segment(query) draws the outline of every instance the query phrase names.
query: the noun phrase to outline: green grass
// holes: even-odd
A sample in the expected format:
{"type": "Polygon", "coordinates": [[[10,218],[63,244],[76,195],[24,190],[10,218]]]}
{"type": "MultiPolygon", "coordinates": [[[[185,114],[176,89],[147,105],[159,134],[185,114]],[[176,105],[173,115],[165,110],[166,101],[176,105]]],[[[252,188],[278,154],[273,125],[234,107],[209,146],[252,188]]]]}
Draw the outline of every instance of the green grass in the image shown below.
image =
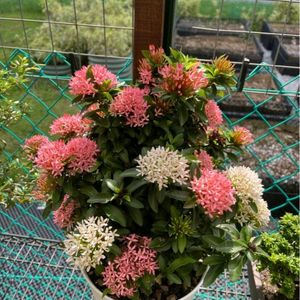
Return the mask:
{"type": "MultiPolygon", "coordinates": [[[[253,16],[253,12],[255,1],[235,0],[224,0],[221,18],[228,19],[240,19],[245,12],[250,18],[253,16]]],[[[200,11],[201,15],[207,17],[212,18],[217,17],[218,14],[216,9],[220,9],[222,1],[217,1],[217,6],[215,6],[211,0],[200,0],[201,2],[200,7],[200,11]]],[[[258,2],[256,8],[256,14],[263,13],[267,17],[271,15],[275,6],[271,3],[263,2],[258,2]]]]}
{"type": "Polygon", "coordinates": [[[20,149],[20,143],[33,134],[39,134],[43,133],[47,134],[49,130],[49,126],[57,116],[61,116],[65,113],[77,113],[79,109],[71,105],[71,97],[66,88],[68,82],[59,80],[57,81],[47,79],[39,78],[37,79],[32,79],[26,83],[31,89],[21,88],[16,88],[10,91],[8,97],[12,99],[21,99],[29,105],[30,109],[28,115],[15,123],[8,126],[10,132],[0,128],[0,135],[7,145],[5,150],[12,154],[17,153],[20,149]]]}

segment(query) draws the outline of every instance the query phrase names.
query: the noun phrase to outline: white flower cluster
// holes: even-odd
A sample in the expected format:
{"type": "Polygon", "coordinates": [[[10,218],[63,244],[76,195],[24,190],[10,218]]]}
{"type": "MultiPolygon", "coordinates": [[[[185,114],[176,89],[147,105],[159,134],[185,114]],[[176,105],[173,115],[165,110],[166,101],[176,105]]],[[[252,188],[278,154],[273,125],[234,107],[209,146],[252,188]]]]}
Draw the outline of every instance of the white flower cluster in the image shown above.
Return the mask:
{"type": "Polygon", "coordinates": [[[262,196],[263,192],[263,187],[261,179],[258,177],[257,173],[251,170],[250,168],[242,166],[228,168],[226,172],[228,178],[230,179],[238,197],[238,202],[239,208],[237,213],[235,217],[241,224],[250,223],[256,226],[264,226],[268,224],[270,216],[270,212],[267,206],[267,203],[263,200],[262,196]],[[252,209],[250,204],[252,200],[257,208],[257,213],[252,209]]]}
{"type": "Polygon", "coordinates": [[[139,176],[145,176],[146,180],[153,183],[156,182],[160,191],[163,187],[167,187],[168,181],[170,180],[174,183],[178,183],[184,185],[189,176],[189,168],[188,161],[182,155],[178,154],[178,151],[172,151],[160,146],[154,149],[154,147],[150,150],[143,156],[140,155],[137,161],[138,163],[137,170],[139,176]]]}
{"type": "Polygon", "coordinates": [[[109,219],[101,217],[91,217],[88,219],[84,220],[78,224],[73,231],[67,235],[67,238],[64,242],[65,248],[65,252],[70,256],[67,261],[72,261],[76,265],[89,271],[91,267],[96,267],[105,257],[104,253],[108,252],[117,235],[116,230],[112,230],[112,226],[108,226],[109,219]]]}

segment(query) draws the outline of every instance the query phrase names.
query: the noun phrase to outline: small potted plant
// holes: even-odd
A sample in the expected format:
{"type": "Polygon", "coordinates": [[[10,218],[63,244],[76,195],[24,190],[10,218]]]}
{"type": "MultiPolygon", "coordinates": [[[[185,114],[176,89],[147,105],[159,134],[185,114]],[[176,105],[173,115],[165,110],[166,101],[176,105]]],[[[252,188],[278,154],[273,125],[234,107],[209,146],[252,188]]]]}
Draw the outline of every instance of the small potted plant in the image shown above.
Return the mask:
{"type": "Polygon", "coordinates": [[[227,268],[233,281],[238,278],[244,264],[258,252],[260,238],[254,236],[254,229],[267,224],[270,214],[266,203],[262,198],[263,188],[260,180],[255,172],[245,167],[226,167],[225,161],[234,158],[253,138],[251,133],[244,127],[227,128],[223,122],[222,114],[214,99],[220,86],[227,88],[235,84],[232,63],[223,57],[210,64],[203,65],[197,60],[171,48],[171,56],[166,56],[163,49],[151,45],[140,62],[139,72],[140,78],[136,84],[127,86],[119,84],[115,75],[102,66],[96,65],[85,67],[75,73],[69,84],[75,103],[81,103],[82,114],[66,115],[54,121],[50,128],[53,140],[40,136],[34,136],[25,142],[24,149],[40,172],[35,193],[45,204],[44,217],[53,211],[55,223],[66,230],[65,250],[69,255],[72,262],[79,266],[93,291],[94,299],[172,299],[191,300],[199,285],[209,285],[227,268]]]}
{"type": "Polygon", "coordinates": [[[255,293],[260,295],[260,299],[299,299],[299,287],[300,265],[299,251],[300,229],[299,216],[287,213],[279,220],[279,228],[278,232],[264,233],[261,236],[262,240],[261,247],[263,251],[258,257],[256,266],[254,269],[256,280],[252,280],[254,284],[250,285],[253,294],[255,293]]]}

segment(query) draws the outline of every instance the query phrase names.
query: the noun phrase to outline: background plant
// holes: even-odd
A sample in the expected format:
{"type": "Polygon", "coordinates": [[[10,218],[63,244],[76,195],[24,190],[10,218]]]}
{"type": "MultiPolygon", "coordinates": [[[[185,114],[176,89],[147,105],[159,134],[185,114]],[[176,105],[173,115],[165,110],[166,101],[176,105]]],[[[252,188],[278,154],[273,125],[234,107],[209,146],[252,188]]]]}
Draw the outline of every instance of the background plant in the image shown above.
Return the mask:
{"type": "Polygon", "coordinates": [[[269,271],[271,278],[271,283],[279,287],[279,293],[285,296],[289,299],[294,299],[296,289],[299,288],[300,262],[299,253],[300,229],[299,216],[294,215],[287,213],[279,220],[279,232],[269,233],[262,233],[262,239],[261,248],[267,255],[264,254],[259,257],[259,270],[261,271],[266,269],[269,271]]]}

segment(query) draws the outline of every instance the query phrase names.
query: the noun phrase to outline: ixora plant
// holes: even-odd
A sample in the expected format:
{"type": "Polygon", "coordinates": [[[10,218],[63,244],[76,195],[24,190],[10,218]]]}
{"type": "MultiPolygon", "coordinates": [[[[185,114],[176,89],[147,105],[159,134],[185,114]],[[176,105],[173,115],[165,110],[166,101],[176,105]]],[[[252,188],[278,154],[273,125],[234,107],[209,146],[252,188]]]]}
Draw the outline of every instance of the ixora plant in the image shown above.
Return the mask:
{"type": "Polygon", "coordinates": [[[150,46],[139,66],[140,79],[135,85],[127,86],[118,83],[117,78],[104,67],[99,65],[84,67],[75,73],[69,84],[71,94],[76,95],[74,102],[82,105],[82,114],[66,115],[54,121],[49,132],[55,139],[51,141],[42,136],[35,136],[26,141],[24,148],[29,157],[40,170],[36,193],[37,197],[46,201],[45,216],[54,210],[54,222],[67,231],[65,249],[73,262],[81,268],[93,287],[95,299],[101,299],[101,292],[109,299],[192,299],[192,291],[202,279],[201,284],[210,285],[224,269],[228,269],[233,280],[237,279],[245,263],[259,252],[260,237],[253,237],[253,230],[268,223],[270,213],[262,197],[262,184],[256,173],[245,167],[233,167],[225,169],[225,162],[234,157],[241,148],[252,141],[252,134],[244,127],[226,128],[223,122],[221,111],[213,100],[220,86],[227,88],[235,84],[233,66],[225,57],[218,58],[211,64],[201,65],[197,60],[172,49],[170,57],[165,55],[163,49],[150,46]]]}

